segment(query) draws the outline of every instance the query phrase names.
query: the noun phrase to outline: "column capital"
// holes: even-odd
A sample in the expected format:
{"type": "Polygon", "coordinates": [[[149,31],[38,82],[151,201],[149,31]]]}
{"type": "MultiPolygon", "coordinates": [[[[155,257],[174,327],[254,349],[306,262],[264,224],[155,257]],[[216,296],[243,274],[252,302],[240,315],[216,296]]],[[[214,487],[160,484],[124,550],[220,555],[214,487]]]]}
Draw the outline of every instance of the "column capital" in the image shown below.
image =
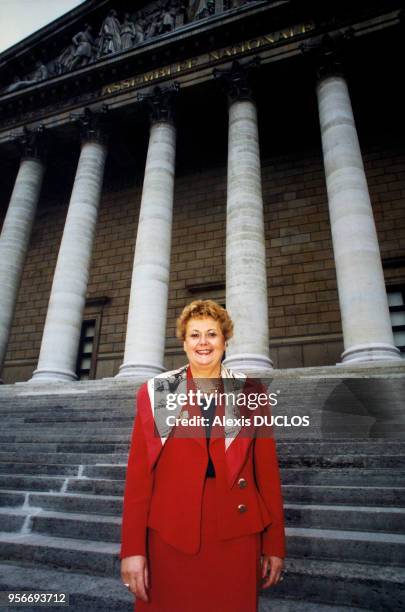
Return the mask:
{"type": "Polygon", "coordinates": [[[37,127],[38,128],[30,129],[24,126],[21,133],[15,136],[14,140],[20,151],[22,158],[32,158],[43,161],[46,153],[45,146],[45,128],[42,124],[37,127]]]}
{"type": "Polygon", "coordinates": [[[328,33],[313,40],[303,43],[300,47],[301,52],[307,59],[315,73],[318,81],[330,76],[344,75],[345,61],[349,45],[354,37],[354,32],[352,28],[348,28],[331,34],[328,33]]]}
{"type": "Polygon", "coordinates": [[[222,84],[228,96],[228,100],[230,104],[236,101],[246,100],[253,101],[253,95],[249,80],[249,73],[260,65],[260,57],[255,57],[254,59],[244,63],[243,64],[236,60],[234,60],[230,69],[228,70],[219,69],[215,68],[213,71],[214,78],[218,79],[222,84]]]}
{"type": "Polygon", "coordinates": [[[97,142],[101,144],[105,144],[107,140],[109,130],[108,119],[108,109],[107,105],[103,105],[100,109],[93,110],[88,107],[84,108],[83,113],[72,113],[71,118],[77,125],[79,130],[82,143],[91,142],[97,142]]]}
{"type": "Polygon", "coordinates": [[[174,123],[174,100],[180,88],[178,83],[174,82],[170,87],[163,88],[156,86],[151,93],[139,93],[136,98],[139,102],[145,103],[149,112],[151,123],[163,121],[174,123]]]}

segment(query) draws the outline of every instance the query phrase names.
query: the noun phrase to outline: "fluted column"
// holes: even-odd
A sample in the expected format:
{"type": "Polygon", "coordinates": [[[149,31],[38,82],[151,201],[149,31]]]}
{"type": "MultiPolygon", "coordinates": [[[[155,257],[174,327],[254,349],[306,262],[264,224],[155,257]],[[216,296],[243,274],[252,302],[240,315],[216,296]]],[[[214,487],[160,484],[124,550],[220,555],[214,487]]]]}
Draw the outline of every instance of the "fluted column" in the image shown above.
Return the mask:
{"type": "Polygon", "coordinates": [[[50,381],[48,382],[69,381],[77,379],[76,365],[93,245],[103,180],[105,161],[107,152],[103,131],[100,124],[100,115],[92,113],[87,109],[79,121],[82,132],[82,146],[56,266],[53,281],[37,368],[33,374],[32,382],[50,381]]]}
{"type": "Polygon", "coordinates": [[[0,237],[0,374],[4,361],[11,327],[25,260],[35,216],[44,173],[44,164],[41,154],[42,129],[32,132],[25,129],[22,134],[17,140],[22,150],[22,158],[9,205],[3,225],[0,237]]]}
{"type": "Polygon", "coordinates": [[[344,348],[341,360],[345,363],[361,363],[371,361],[398,361],[401,355],[394,344],[379,246],[368,188],[347,83],[338,64],[333,62],[333,54],[329,53],[316,87],[318,102],[324,163],[333,246],[343,332],[344,348]]]}
{"type": "Polygon", "coordinates": [[[234,323],[234,335],[227,348],[225,364],[235,370],[264,372],[273,370],[269,351],[268,305],[263,204],[261,182],[261,172],[257,112],[247,80],[246,68],[235,62],[229,72],[216,72],[228,85],[229,108],[227,191],[226,252],[226,306],[234,323]]]}
{"type": "Polygon", "coordinates": [[[148,103],[151,111],[151,124],[135,250],[126,335],[124,359],[117,376],[122,377],[150,378],[163,371],[169,281],[170,267],[176,141],[176,131],[172,119],[172,89],[162,90],[156,88],[152,96],[142,96],[143,100],[148,103]]]}

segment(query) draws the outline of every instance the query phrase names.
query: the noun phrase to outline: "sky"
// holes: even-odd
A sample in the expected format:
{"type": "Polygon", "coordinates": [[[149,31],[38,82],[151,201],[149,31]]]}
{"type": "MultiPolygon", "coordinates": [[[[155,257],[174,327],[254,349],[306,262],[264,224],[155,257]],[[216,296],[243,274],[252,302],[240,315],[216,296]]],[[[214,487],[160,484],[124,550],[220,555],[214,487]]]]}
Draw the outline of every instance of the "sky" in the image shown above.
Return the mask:
{"type": "Polygon", "coordinates": [[[1,52],[18,42],[83,2],[85,0],[0,0],[0,52],[1,52]]]}

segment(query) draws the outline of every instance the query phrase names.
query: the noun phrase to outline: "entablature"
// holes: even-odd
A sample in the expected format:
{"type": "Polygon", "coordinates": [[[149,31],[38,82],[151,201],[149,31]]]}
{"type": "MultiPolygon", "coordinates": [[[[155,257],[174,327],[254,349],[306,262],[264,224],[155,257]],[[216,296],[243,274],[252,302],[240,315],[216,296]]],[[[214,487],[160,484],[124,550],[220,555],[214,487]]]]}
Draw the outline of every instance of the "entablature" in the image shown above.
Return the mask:
{"type": "MultiPolygon", "coordinates": [[[[0,94],[0,142],[11,140],[13,131],[21,126],[40,123],[50,127],[68,122],[72,111],[88,106],[106,104],[112,109],[135,103],[138,91],[145,91],[165,81],[177,81],[183,89],[213,78],[213,69],[219,66],[226,67],[234,60],[258,56],[263,64],[278,61],[301,53],[301,46],[304,41],[347,28],[352,28],[354,38],[360,39],[367,34],[399,25],[398,1],[369,3],[369,9],[335,11],[332,18],[331,13],[317,12],[309,1],[305,7],[291,0],[277,0],[273,2],[258,0],[249,2],[184,23],[172,30],[158,34],[124,51],[102,55],[94,62],[34,83],[24,88],[0,94]]],[[[109,14],[118,3],[89,0],[88,9],[92,15],[97,7],[100,20],[102,14],[109,14]]],[[[81,14],[75,9],[76,25],[90,14],[81,14]]],[[[121,7],[126,3],[122,0],[121,7]]]]}

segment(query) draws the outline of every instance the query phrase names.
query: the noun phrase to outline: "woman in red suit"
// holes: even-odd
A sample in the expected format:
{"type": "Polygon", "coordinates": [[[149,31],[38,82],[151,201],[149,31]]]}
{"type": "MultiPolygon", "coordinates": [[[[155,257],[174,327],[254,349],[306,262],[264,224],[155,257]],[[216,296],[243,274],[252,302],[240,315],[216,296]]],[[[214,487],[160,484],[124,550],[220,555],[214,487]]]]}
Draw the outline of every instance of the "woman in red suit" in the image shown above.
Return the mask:
{"type": "Polygon", "coordinates": [[[232,407],[232,415],[226,403],[214,399],[216,393],[239,387],[245,394],[258,389],[257,381],[226,369],[221,363],[227,341],[232,335],[233,325],[226,310],[211,300],[199,300],[187,305],[178,319],[177,334],[182,340],[189,364],[178,370],[160,375],[141,386],[137,398],[137,411],[128,464],[122,528],[121,571],[123,582],[136,597],[136,612],[250,612],[257,612],[259,589],[274,585],[281,579],[285,546],[282,499],[275,445],[271,435],[259,435],[246,417],[246,409],[232,407]],[[168,405],[161,402],[162,398],[179,398],[174,410],[167,410],[168,405]],[[192,399],[199,390],[206,400],[197,405],[192,399]],[[180,403],[181,391],[186,392],[180,403]]]}

